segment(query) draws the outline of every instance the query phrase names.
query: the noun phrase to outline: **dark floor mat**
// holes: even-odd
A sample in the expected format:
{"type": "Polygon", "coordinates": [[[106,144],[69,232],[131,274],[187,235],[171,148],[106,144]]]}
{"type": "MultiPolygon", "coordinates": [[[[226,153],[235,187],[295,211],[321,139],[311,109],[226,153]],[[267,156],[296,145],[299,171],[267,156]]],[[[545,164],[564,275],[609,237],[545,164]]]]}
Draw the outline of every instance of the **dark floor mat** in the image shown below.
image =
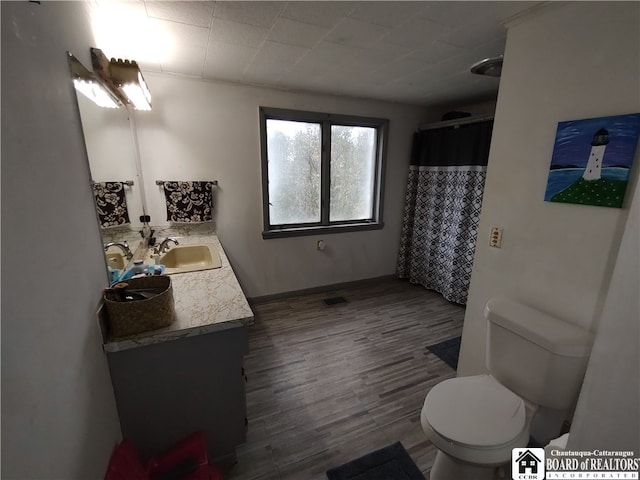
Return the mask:
{"type": "Polygon", "coordinates": [[[460,350],[461,337],[457,337],[426,347],[426,348],[437,356],[455,370],[457,370],[458,359],[460,350]]]}

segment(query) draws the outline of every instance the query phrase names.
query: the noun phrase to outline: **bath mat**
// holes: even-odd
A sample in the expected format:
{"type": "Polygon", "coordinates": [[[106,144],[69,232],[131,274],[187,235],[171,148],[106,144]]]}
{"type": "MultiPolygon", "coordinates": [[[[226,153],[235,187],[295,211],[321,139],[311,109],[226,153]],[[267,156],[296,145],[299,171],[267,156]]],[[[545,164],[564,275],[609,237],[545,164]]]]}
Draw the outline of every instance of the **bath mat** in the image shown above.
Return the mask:
{"type": "Polygon", "coordinates": [[[326,473],[328,480],[425,480],[425,478],[413,461],[400,442],[394,444],[373,452],[335,468],[329,469],[326,473]]]}
{"type": "Polygon", "coordinates": [[[460,349],[461,337],[457,337],[426,347],[426,348],[437,356],[455,370],[457,370],[458,358],[460,349]]]}

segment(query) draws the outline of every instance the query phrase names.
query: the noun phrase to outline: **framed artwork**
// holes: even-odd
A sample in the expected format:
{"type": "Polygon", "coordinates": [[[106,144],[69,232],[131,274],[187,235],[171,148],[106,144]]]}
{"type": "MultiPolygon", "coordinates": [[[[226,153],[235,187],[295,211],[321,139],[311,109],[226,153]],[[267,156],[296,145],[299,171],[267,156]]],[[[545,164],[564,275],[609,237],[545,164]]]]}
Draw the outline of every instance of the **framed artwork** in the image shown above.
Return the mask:
{"type": "Polygon", "coordinates": [[[629,175],[636,153],[640,131],[640,113],[560,122],[558,124],[544,201],[621,208],[629,179],[629,175]]]}

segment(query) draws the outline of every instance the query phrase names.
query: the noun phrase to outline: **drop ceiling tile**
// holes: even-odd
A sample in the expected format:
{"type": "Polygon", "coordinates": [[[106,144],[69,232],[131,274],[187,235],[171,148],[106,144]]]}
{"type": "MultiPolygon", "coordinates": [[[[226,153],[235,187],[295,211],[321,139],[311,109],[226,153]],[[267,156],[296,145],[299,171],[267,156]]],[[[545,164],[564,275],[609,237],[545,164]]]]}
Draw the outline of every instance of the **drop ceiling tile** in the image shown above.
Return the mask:
{"type": "Polygon", "coordinates": [[[321,65],[331,67],[338,65],[355,57],[362,50],[352,47],[322,41],[317,45],[306,55],[298,63],[303,66],[316,65],[321,65]]]}
{"type": "Polygon", "coordinates": [[[188,49],[182,49],[176,55],[175,53],[168,58],[166,62],[161,63],[162,71],[166,73],[174,73],[201,77],[203,74],[203,65],[204,65],[206,49],[198,47],[192,47],[188,49]]]}
{"type": "Polygon", "coordinates": [[[287,2],[259,1],[219,1],[215,3],[214,17],[225,20],[268,28],[273,24],[284,8],[287,2]]]}
{"type": "Polygon", "coordinates": [[[283,65],[279,63],[273,63],[258,61],[254,60],[246,69],[242,77],[243,81],[259,84],[270,85],[276,85],[281,78],[286,75],[287,69],[283,67],[283,65]]]}
{"type": "Polygon", "coordinates": [[[245,63],[249,62],[254,58],[258,51],[258,48],[229,44],[220,42],[210,41],[208,46],[207,55],[207,62],[226,61],[234,59],[245,63]]]}
{"type": "Polygon", "coordinates": [[[266,41],[261,47],[258,52],[258,58],[262,61],[267,63],[294,64],[310,51],[308,48],[284,44],[270,41],[266,41]]]}
{"type": "Polygon", "coordinates": [[[480,18],[488,16],[493,10],[492,4],[501,3],[510,3],[508,2],[466,1],[446,1],[444,2],[427,2],[427,7],[418,14],[419,18],[424,18],[440,24],[456,28],[474,21],[480,18]]]}
{"type": "Polygon", "coordinates": [[[442,82],[450,89],[459,89],[464,87],[468,85],[477,85],[487,83],[496,84],[500,81],[494,77],[486,77],[475,75],[469,72],[470,71],[462,71],[457,73],[446,77],[442,82]],[[490,79],[490,82],[483,82],[488,79],[490,79]]]}
{"type": "Polygon", "coordinates": [[[441,42],[464,48],[473,48],[484,43],[501,38],[506,39],[506,30],[498,21],[482,20],[481,21],[473,22],[464,27],[458,28],[445,33],[439,38],[441,42]]]}
{"type": "Polygon", "coordinates": [[[442,78],[461,73],[471,75],[470,80],[476,76],[470,73],[470,67],[475,63],[481,59],[477,58],[473,52],[472,52],[447,59],[432,65],[433,69],[438,72],[439,76],[442,78]]]}
{"type": "Polygon", "coordinates": [[[150,1],[146,0],[145,5],[148,16],[151,17],[203,27],[210,27],[214,6],[214,2],[206,1],[150,1]]]}
{"type": "Polygon", "coordinates": [[[408,92],[399,92],[393,91],[389,92],[386,88],[383,92],[383,94],[389,101],[393,101],[399,103],[415,105],[423,105],[416,97],[416,95],[408,92]]]}
{"type": "Polygon", "coordinates": [[[415,46],[410,47],[406,46],[393,44],[383,40],[374,43],[360,53],[359,55],[375,61],[382,65],[398,59],[410,53],[415,47],[415,46]]]}
{"type": "Polygon", "coordinates": [[[451,32],[451,28],[422,18],[415,18],[404,24],[401,28],[396,29],[390,34],[384,37],[384,41],[394,44],[415,48],[428,42],[439,39],[451,32]]]}
{"type": "Polygon", "coordinates": [[[149,60],[147,61],[137,61],[138,64],[142,72],[148,71],[161,72],[162,70],[161,65],[159,60],[149,60]]]}
{"type": "Polygon", "coordinates": [[[209,35],[209,30],[208,28],[184,24],[165,20],[155,19],[149,19],[150,23],[152,23],[158,28],[167,33],[172,40],[173,44],[178,47],[191,47],[206,48],[209,35]]]}
{"type": "Polygon", "coordinates": [[[499,82],[496,78],[491,81],[487,77],[487,81],[477,85],[463,83],[455,85],[452,85],[448,91],[455,95],[466,96],[484,96],[490,94],[497,94],[499,85],[499,82]]]}
{"type": "Polygon", "coordinates": [[[424,46],[413,51],[404,58],[408,60],[418,61],[424,64],[432,64],[463,54],[468,53],[469,49],[464,48],[451,45],[435,40],[424,46]]]}
{"type": "Polygon", "coordinates": [[[330,28],[334,26],[350,13],[358,6],[359,2],[347,1],[292,1],[287,3],[286,7],[281,16],[293,20],[318,26],[330,28]]]}
{"type": "Polygon", "coordinates": [[[425,63],[408,58],[404,57],[387,64],[377,71],[376,72],[380,71],[392,73],[398,76],[402,76],[418,71],[422,69],[425,63]]]}
{"type": "Polygon", "coordinates": [[[212,25],[210,37],[212,41],[237,45],[252,47],[258,47],[265,39],[268,33],[268,29],[243,23],[239,23],[225,20],[214,17],[212,25]]]}
{"type": "Polygon", "coordinates": [[[339,66],[347,72],[354,73],[365,73],[374,71],[379,69],[384,66],[381,62],[374,58],[369,57],[358,54],[341,63],[339,66]]]}
{"type": "Polygon", "coordinates": [[[384,26],[395,27],[399,26],[417,14],[424,9],[427,2],[407,1],[375,1],[371,2],[359,2],[359,4],[353,12],[348,17],[366,22],[384,26]]]}
{"type": "Polygon", "coordinates": [[[308,75],[302,72],[297,72],[292,69],[289,70],[279,79],[278,84],[280,87],[294,90],[309,91],[327,91],[326,86],[321,79],[321,74],[312,75],[308,75]]]}
{"type": "Polygon", "coordinates": [[[355,93],[369,86],[382,83],[386,80],[387,76],[386,74],[376,75],[369,75],[362,73],[352,73],[348,74],[340,68],[327,70],[320,78],[321,81],[332,90],[336,90],[338,89],[342,92],[349,91],[355,93]]]}
{"type": "Polygon", "coordinates": [[[318,62],[306,62],[300,61],[289,68],[288,73],[293,78],[304,79],[305,77],[314,78],[325,74],[328,69],[332,68],[318,62]]]}
{"type": "Polygon", "coordinates": [[[487,13],[488,15],[497,16],[501,22],[512,16],[530,9],[535,6],[542,4],[546,2],[532,1],[497,1],[493,2],[489,2],[491,7],[487,13]]]}
{"type": "Polygon", "coordinates": [[[210,42],[208,46],[204,67],[204,76],[218,79],[233,80],[239,81],[242,77],[243,72],[255,56],[257,52],[256,48],[228,44],[216,42],[210,42]]]}
{"type": "Polygon", "coordinates": [[[281,43],[311,48],[329,33],[329,28],[316,26],[284,18],[279,18],[273,26],[268,36],[269,40],[281,43]]]}
{"type": "Polygon", "coordinates": [[[321,79],[321,87],[324,91],[339,95],[357,95],[360,90],[359,86],[349,82],[342,77],[334,76],[332,73],[331,76],[323,77],[321,79]]]}
{"type": "Polygon", "coordinates": [[[390,31],[388,27],[365,22],[349,18],[346,18],[341,22],[325,37],[325,41],[333,43],[355,47],[364,48],[374,43],[390,31]]]}
{"type": "Polygon", "coordinates": [[[471,50],[472,55],[479,60],[504,54],[506,40],[505,38],[502,38],[477,46],[471,50]]]}
{"type": "Polygon", "coordinates": [[[379,70],[369,74],[367,84],[372,85],[385,85],[403,76],[403,74],[396,72],[381,70],[379,70]]]}
{"type": "Polygon", "coordinates": [[[386,86],[391,90],[397,90],[401,91],[406,90],[418,91],[423,90],[428,91],[434,83],[439,77],[437,73],[431,68],[426,68],[392,80],[386,86]]]}

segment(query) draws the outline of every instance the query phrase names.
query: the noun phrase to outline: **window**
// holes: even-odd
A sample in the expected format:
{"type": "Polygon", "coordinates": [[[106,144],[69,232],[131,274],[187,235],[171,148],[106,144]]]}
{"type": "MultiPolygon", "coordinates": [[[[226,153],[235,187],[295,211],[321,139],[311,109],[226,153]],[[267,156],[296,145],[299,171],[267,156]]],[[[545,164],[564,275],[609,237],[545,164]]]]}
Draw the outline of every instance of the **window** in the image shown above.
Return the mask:
{"type": "Polygon", "coordinates": [[[261,107],[260,112],[262,158],[264,238],[341,232],[382,228],[382,206],[383,170],[389,120],[372,118],[298,111],[261,107]]]}

